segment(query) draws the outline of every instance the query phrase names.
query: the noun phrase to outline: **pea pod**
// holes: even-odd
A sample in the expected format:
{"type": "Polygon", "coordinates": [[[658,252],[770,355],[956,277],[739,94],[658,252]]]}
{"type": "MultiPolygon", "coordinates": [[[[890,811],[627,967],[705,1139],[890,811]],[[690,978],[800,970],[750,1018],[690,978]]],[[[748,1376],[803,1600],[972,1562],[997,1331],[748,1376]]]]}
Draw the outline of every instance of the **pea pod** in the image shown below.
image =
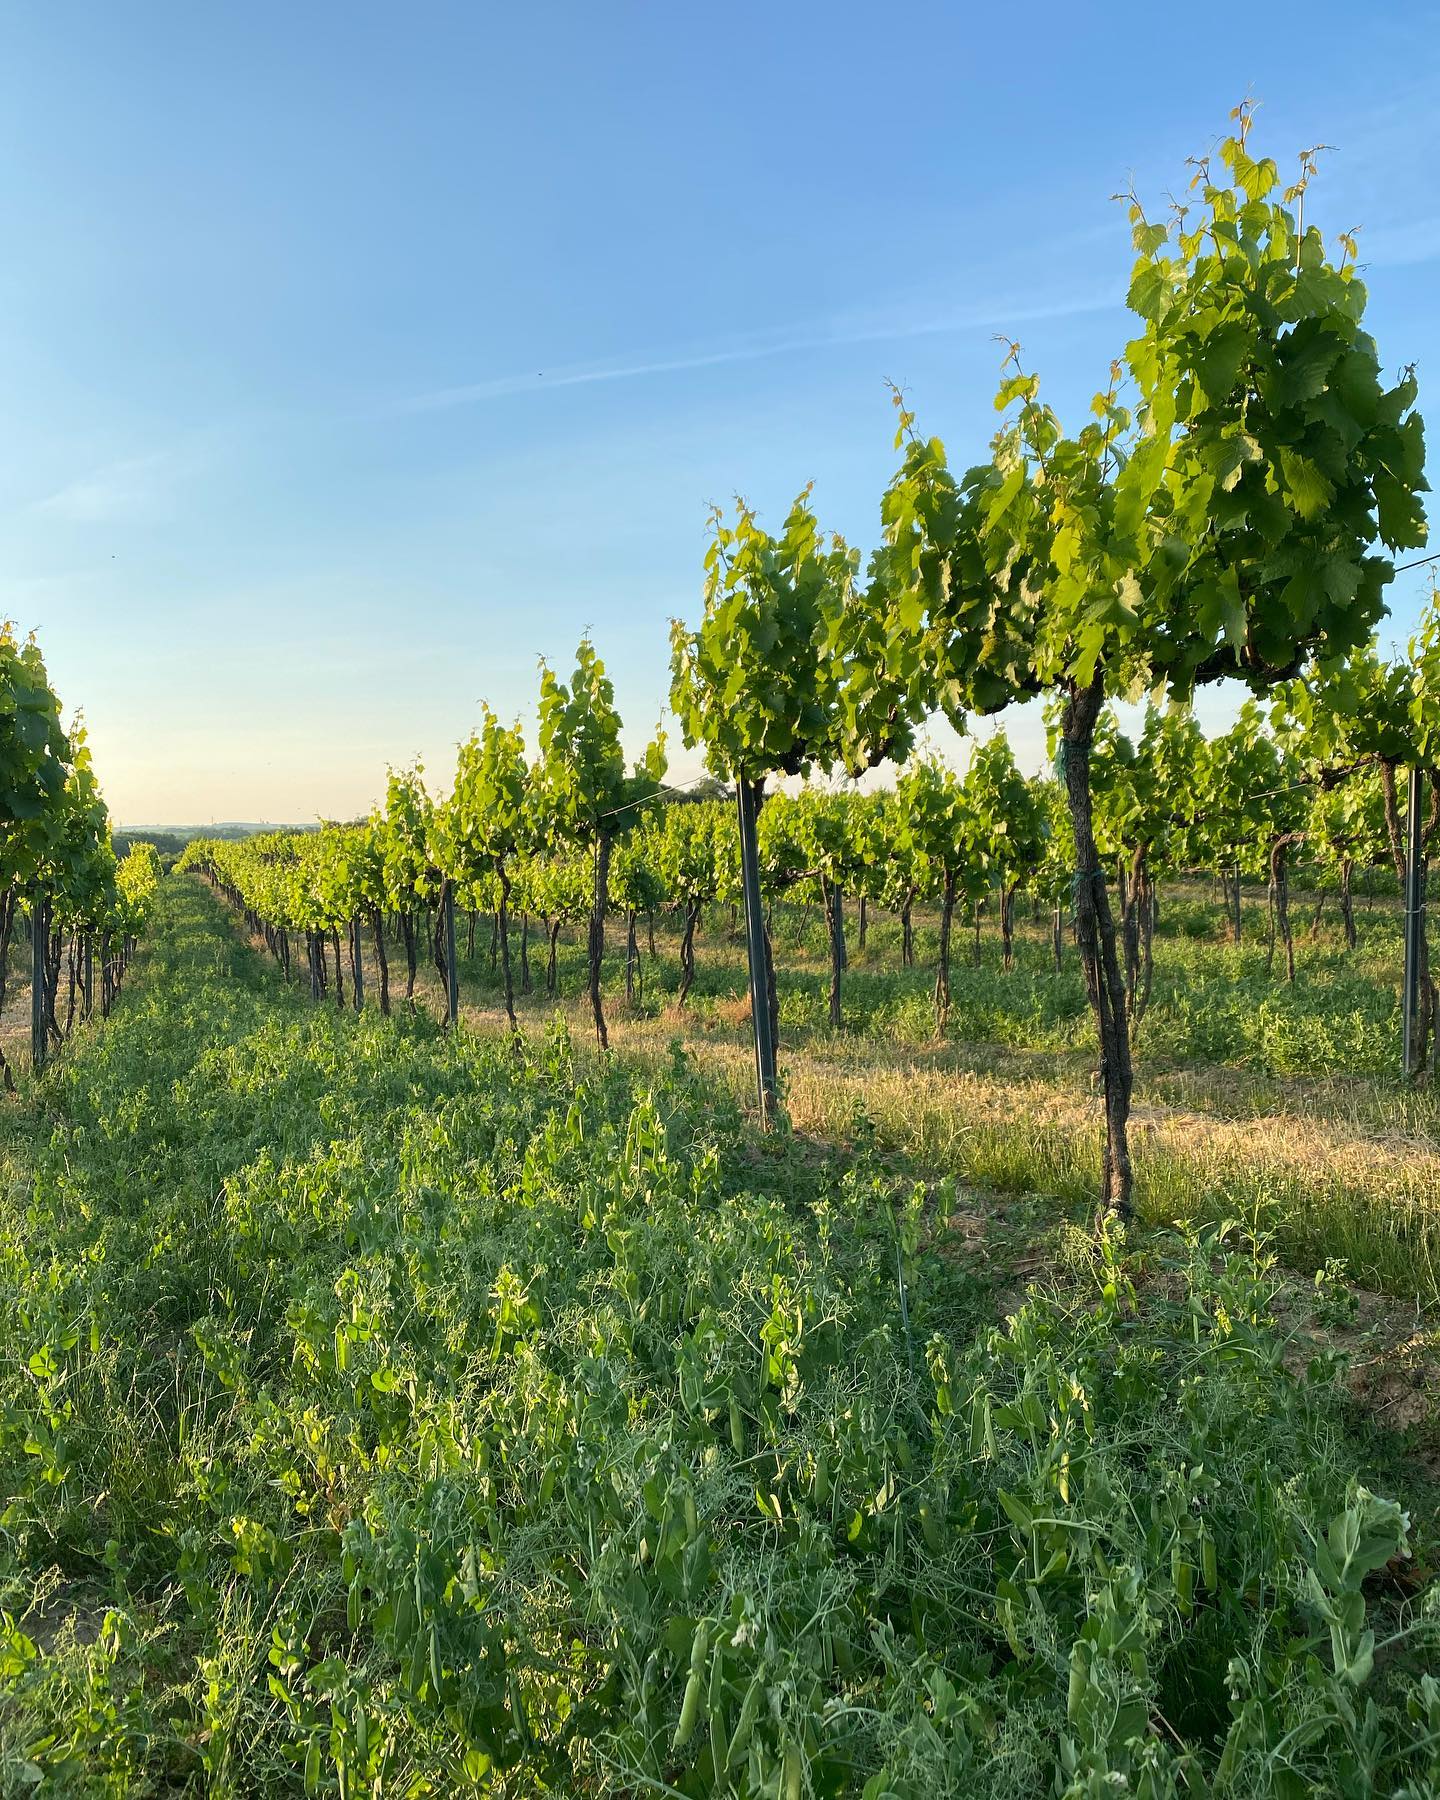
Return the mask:
{"type": "Polygon", "coordinates": [[[1172,1557],[1172,1581],[1175,1587],[1178,1606],[1183,1616],[1188,1616],[1192,1609],[1193,1599],[1195,1567],[1177,1550],[1172,1557]]]}
{"type": "Polygon", "coordinates": [[[725,1725],[724,1672],[724,1654],[723,1643],[717,1643],[711,1661],[709,1686],[707,1699],[712,1753],[712,1765],[717,1781],[722,1775],[728,1759],[728,1743],[725,1725]]]}
{"type": "Polygon", "coordinates": [[[748,1748],[766,1690],[767,1671],[763,1662],[745,1694],[734,1732],[730,1738],[723,1773],[727,1778],[736,1771],[748,1748]]]}
{"type": "Polygon", "coordinates": [[[703,1685],[702,1677],[692,1672],[687,1679],[679,1720],[671,1745],[672,1752],[678,1752],[688,1743],[697,1722],[703,1685]]]}
{"type": "Polygon", "coordinates": [[[648,1717],[656,1672],[658,1667],[660,1652],[658,1647],[649,1654],[644,1666],[641,1677],[639,1700],[640,1713],[643,1719],[648,1717]]]}
{"type": "Polygon", "coordinates": [[[409,1686],[412,1693],[418,1695],[425,1681],[427,1660],[427,1633],[417,1631],[414,1637],[409,1670],[409,1686]]]}
{"type": "Polygon", "coordinates": [[[704,1665],[709,1643],[709,1624],[703,1621],[697,1627],[692,1647],[689,1672],[682,1700],[681,1712],[671,1747],[673,1753],[683,1749],[693,1733],[698,1720],[704,1685],[704,1665]]]}
{"type": "Polygon", "coordinates": [[[407,1584],[401,1587],[395,1597],[393,1630],[397,1643],[407,1642],[413,1634],[417,1620],[411,1587],[407,1584]]]}
{"type": "Polygon", "coordinates": [[[1078,1718],[1084,1693],[1088,1682],[1088,1660],[1085,1645],[1078,1640],[1072,1647],[1067,1691],[1066,1716],[1069,1722],[1074,1723],[1078,1718]]]}

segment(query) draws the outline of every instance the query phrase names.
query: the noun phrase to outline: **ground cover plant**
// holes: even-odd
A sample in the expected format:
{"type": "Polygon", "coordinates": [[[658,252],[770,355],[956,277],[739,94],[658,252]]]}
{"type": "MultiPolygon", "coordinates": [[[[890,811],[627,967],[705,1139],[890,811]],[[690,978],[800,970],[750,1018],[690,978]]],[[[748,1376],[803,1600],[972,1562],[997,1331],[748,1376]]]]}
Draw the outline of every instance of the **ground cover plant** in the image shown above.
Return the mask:
{"type": "MultiPolygon", "coordinates": [[[[1332,891],[1315,923],[1317,895],[1297,886],[1296,911],[1303,909],[1294,982],[1269,964],[1265,891],[1243,889],[1241,943],[1232,943],[1232,907],[1214,882],[1173,881],[1159,898],[1149,1003],[1135,1039],[1138,1208],[1149,1222],[1256,1217],[1293,1264],[1346,1263],[1353,1277],[1431,1305],[1440,1291],[1436,1197],[1440,1192],[1440,1117],[1434,1088],[1412,1088],[1396,1072],[1400,1017],[1395,975],[1401,925],[1394,896],[1366,877],[1355,898],[1353,950],[1332,891]]],[[[771,904],[778,1006],[786,1048],[781,1087],[794,1126],[842,1142],[857,1105],[865,1110],[882,1142],[924,1180],[950,1173],[974,1192],[1035,1195],[1068,1217],[1093,1188],[1098,1122],[1084,983],[1066,933],[1057,970],[1049,908],[1017,904],[1008,971],[994,895],[956,952],[946,1029],[937,1034],[933,994],[941,918],[930,905],[913,904],[908,920],[872,904],[862,942],[857,900],[846,899],[845,1021],[830,1026],[833,904],[794,891],[771,904]]],[[[663,1063],[676,1036],[708,1078],[741,1103],[753,1094],[745,947],[730,903],[687,901],[639,931],[640,984],[610,1014],[611,1038],[627,1059],[663,1063]]],[[[565,1016],[582,1059],[588,1034],[588,942],[585,924],[558,925],[545,950],[554,967],[513,998],[523,1029],[541,1034],[556,1011],[565,1016]]],[[[490,921],[461,918],[457,959],[461,1018],[479,1033],[505,1027],[503,975],[490,921]]],[[[446,1002],[434,968],[418,970],[415,1004],[441,1018],[446,1002]]],[[[621,932],[615,932],[603,980],[617,994],[630,971],[621,932]]],[[[373,1003],[379,968],[367,946],[361,980],[373,1003]]],[[[681,806],[676,814],[702,824],[715,818],[709,807],[681,806]]],[[[404,931],[391,921],[392,957],[404,931]]]]}
{"type": "Polygon", "coordinates": [[[961,1189],[903,1176],[856,1119],[845,1155],[786,1133],[764,1137],[677,1052],[665,1067],[578,1059],[562,1026],[522,1041],[315,1005],[237,936],[206,888],[167,881],[158,936],[121,1008],[9,1115],[2,1302],[14,1322],[3,1365],[0,1778],[12,1792],[971,1794],[1106,1792],[1431,1793],[1440,1720],[1427,1563],[1435,1527],[1434,1490],[1356,1410],[1324,1321],[1346,1312],[1344,1282],[1322,1284],[1299,1329],[1280,1272],[1244,1229],[1170,1232],[1138,1245],[1052,1240],[1044,1278],[997,1313],[995,1282],[1015,1261],[963,1254],[961,1189]]]}

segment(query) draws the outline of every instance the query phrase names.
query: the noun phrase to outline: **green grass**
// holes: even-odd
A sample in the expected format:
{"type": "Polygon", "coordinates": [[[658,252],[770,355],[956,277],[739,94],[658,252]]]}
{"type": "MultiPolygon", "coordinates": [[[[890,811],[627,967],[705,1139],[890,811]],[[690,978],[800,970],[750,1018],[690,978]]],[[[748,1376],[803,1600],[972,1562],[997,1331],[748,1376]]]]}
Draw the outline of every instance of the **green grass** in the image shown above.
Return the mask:
{"type": "MultiPolygon", "coordinates": [[[[1434,1489],[1349,1397],[1338,1339],[1299,1333],[1286,1284],[1247,1234],[1159,1233],[1125,1250],[1052,1227],[1029,1247],[1040,1214],[967,1249],[961,1188],[901,1170],[879,1127],[852,1113],[842,1148],[803,1133],[758,1139],[726,1086],[680,1052],[578,1055],[562,1018],[513,1051],[494,1035],[314,1007],[236,939],[211,895],[176,880],[119,1011],[4,1113],[0,1302],[9,1321],[0,1366],[0,1791],[87,1794],[899,1795],[1189,1794],[1201,1776],[1232,1796],[1433,1792],[1440,1697],[1423,1683],[1436,1651],[1422,1572],[1436,1541],[1434,1489]],[[1012,1260],[1050,1270],[1024,1301],[1012,1260]]],[[[1331,1278],[1305,1326],[1342,1311],[1331,1278]]]]}
{"type": "MultiPolygon", "coordinates": [[[[1138,1207],[1150,1222],[1242,1220],[1271,1237],[1286,1260],[1305,1270],[1339,1259],[1356,1279],[1429,1304],[1440,1302],[1440,1104],[1435,1091],[1410,1089],[1393,1070],[1398,1033],[1399,920],[1392,902],[1358,906],[1359,947],[1347,952],[1334,919],[1310,936],[1311,906],[1295,905],[1298,975],[1293,986],[1267,969],[1264,905],[1246,902],[1242,946],[1231,946],[1218,908],[1201,888],[1185,887],[1163,896],[1152,1003],[1138,1035],[1135,1140],[1138,1207]]],[[[949,1032],[936,1039],[931,1001],[934,920],[917,920],[917,969],[901,969],[898,921],[876,913],[862,953],[852,919],[843,1030],[827,1025],[827,938],[817,911],[792,902],[776,908],[775,927],[783,1033],[782,1070],[796,1127],[835,1141],[863,1111],[902,1172],[955,1175],[971,1188],[1042,1197],[1055,1216],[1081,1217],[1090,1209],[1099,1161],[1100,1111],[1093,1089],[1092,1029],[1073,947],[1053,971],[1047,922],[1020,916],[1015,969],[1004,971],[994,925],[983,925],[977,965],[969,932],[957,934],[949,1032]]],[[[679,1036],[712,1078],[743,1102],[751,1082],[743,946],[729,931],[728,909],[713,909],[699,938],[697,987],[684,1014],[672,1005],[679,978],[677,939],[662,918],[654,960],[642,948],[643,998],[632,1008],[623,1001],[622,929],[611,927],[606,982],[613,1040],[627,1058],[660,1065],[679,1036]]],[[[499,1027],[499,989],[482,920],[473,955],[462,957],[462,1005],[476,1028],[499,1027]]],[[[562,940],[559,1004],[582,1047],[590,1035],[581,943],[562,940]]],[[[538,988],[519,1007],[532,1030],[557,1008],[538,988]]],[[[421,992],[432,1007],[439,998],[429,971],[421,992]]]]}
{"type": "MultiPolygon", "coordinates": [[[[1154,993],[1136,1044],[1142,1079],[1180,1068],[1221,1067],[1265,1077],[1346,1075],[1398,1090],[1400,930],[1394,907],[1357,912],[1361,943],[1351,953],[1329,925],[1313,941],[1305,929],[1297,931],[1297,981],[1291,986],[1267,966],[1263,907],[1246,904],[1243,944],[1233,947],[1222,934],[1219,910],[1193,898],[1167,899],[1156,941],[1154,993]]],[[[1021,918],[1014,970],[1003,970],[994,926],[984,925],[976,963],[969,931],[957,933],[952,959],[953,998],[946,1035],[952,1044],[993,1053],[1045,1053],[1067,1066],[1092,1058],[1089,1018],[1077,955],[1067,944],[1060,973],[1052,967],[1048,923],[1021,918]]],[[[865,950],[858,950],[851,921],[842,1039],[880,1045],[929,1046],[934,1040],[934,925],[928,917],[917,920],[915,969],[901,968],[898,922],[874,911],[865,950]]],[[[774,928],[783,1031],[790,1046],[806,1047],[834,1038],[827,1021],[828,951],[818,909],[791,904],[777,908],[774,928]]],[[[697,939],[697,977],[686,1016],[698,1031],[733,1025],[735,1005],[746,993],[743,941],[729,929],[727,909],[712,909],[697,939]]],[[[668,1011],[679,986],[678,939],[662,915],[654,960],[642,947],[644,1017],[658,1018],[668,1011]]],[[[460,934],[464,994],[479,1007],[498,1006],[500,981],[489,959],[489,926],[484,921],[470,955],[460,934]]],[[[584,989],[583,933],[562,936],[560,994],[577,1002],[584,989]]],[[[623,930],[611,924],[606,983],[612,998],[623,983],[623,930]]],[[[1432,1102],[1417,1116],[1440,1143],[1440,1113],[1432,1102]]],[[[532,1010],[549,1010],[536,957],[532,1010]]]]}

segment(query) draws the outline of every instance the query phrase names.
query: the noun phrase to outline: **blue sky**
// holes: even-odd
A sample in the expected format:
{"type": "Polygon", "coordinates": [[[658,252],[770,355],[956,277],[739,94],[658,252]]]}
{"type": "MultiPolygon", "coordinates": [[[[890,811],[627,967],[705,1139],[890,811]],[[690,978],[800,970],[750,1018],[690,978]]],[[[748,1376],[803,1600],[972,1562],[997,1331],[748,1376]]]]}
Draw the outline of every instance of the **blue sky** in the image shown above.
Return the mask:
{"type": "MultiPolygon", "coordinates": [[[[1374,329],[1387,364],[1419,363],[1423,409],[1440,377],[1440,11],[1423,5],[1258,5],[1205,18],[1168,6],[757,5],[272,3],[72,3],[6,10],[0,29],[0,380],[0,605],[41,637],[63,700],[83,706],[114,814],[128,823],[347,815],[372,803],[389,764],[420,755],[441,779],[482,698],[530,718],[539,654],[562,666],[588,626],[609,666],[637,750],[663,707],[669,616],[697,614],[707,503],[742,491],[773,520],[808,479],[825,520],[867,546],[893,459],[887,380],[904,383],[924,425],[968,457],[989,437],[1001,330],[1019,336],[1057,405],[1074,417],[1124,341],[1128,247],[1117,187],[1163,198],[1248,91],[1261,100],[1259,138],[1282,162],[1303,145],[1332,142],[1313,201],[1327,227],[1361,226],[1374,329]]],[[[1428,588],[1416,574],[1394,591],[1402,629],[1428,588]]],[[[1032,767],[1040,754],[1036,721],[1019,717],[1011,734],[1032,767]]]]}

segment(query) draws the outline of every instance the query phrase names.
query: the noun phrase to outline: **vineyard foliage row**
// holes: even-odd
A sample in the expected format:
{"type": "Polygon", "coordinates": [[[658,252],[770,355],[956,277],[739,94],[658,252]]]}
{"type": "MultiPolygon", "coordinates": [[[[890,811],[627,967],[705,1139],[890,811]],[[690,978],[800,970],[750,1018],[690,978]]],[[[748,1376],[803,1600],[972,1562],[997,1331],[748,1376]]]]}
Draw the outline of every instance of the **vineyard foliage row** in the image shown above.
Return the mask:
{"type": "MultiPolygon", "coordinates": [[[[1349,236],[1330,249],[1304,207],[1317,165],[1308,151],[1292,185],[1251,148],[1252,108],[1242,105],[1216,153],[1195,163],[1191,203],[1158,222],[1130,199],[1135,260],[1127,300],[1138,323],[1082,429],[1069,436],[1013,345],[995,404],[1005,417],[986,461],[961,472],[898,394],[900,468],[880,502],[880,544],[870,558],[821,528],[807,488],[775,535],[746,502],[713,516],[700,626],[673,624],[671,708],[716,777],[737,782],[747,819],[778,779],[906,765],[925,717],[941,712],[959,727],[1020,700],[1046,697],[1070,848],[1059,851],[1054,791],[1025,786],[988,746],[963,785],[927,762],[901,778],[887,833],[862,809],[843,819],[836,801],[801,802],[792,816],[796,869],[774,847],[788,827],[770,825],[772,877],[805,872],[835,891],[878,884],[939,898],[945,918],[936,1007],[945,1013],[950,920],[997,884],[1003,918],[1017,882],[1066,887],[1097,1034],[1106,1124],[1101,1210],[1130,1211],[1131,1031],[1143,1008],[1154,878],[1169,857],[1241,869],[1262,854],[1291,973],[1286,864],[1301,842],[1312,842],[1348,895],[1350,872],[1383,854],[1407,876],[1397,769],[1423,770],[1433,836],[1440,809],[1440,635],[1433,606],[1406,654],[1387,661],[1376,646],[1396,553],[1424,543],[1424,446],[1413,372],[1386,384],[1349,236]],[[1184,712],[1202,683],[1242,682],[1255,696],[1219,748],[1204,748],[1184,712]],[[1149,695],[1154,708],[1135,747],[1115,734],[1107,705],[1149,695]]],[[[555,918],[577,883],[564,852],[590,856],[590,996],[599,1040],[608,1041],[599,982],[614,851],[664,774],[662,742],[626,777],[611,686],[587,640],[569,687],[543,673],[537,761],[492,715],[464,750],[452,799],[432,807],[416,772],[393,777],[384,820],[315,851],[270,844],[256,854],[302,872],[268,878],[226,851],[204,852],[267,925],[313,932],[494,882],[493,908],[555,918]]],[[[1407,992],[1406,1069],[1421,1071],[1436,1009],[1422,935],[1407,992]]],[[[667,858],[631,857],[625,906],[643,905],[667,858]]],[[[837,1018],[844,937],[837,909],[832,934],[837,1018]]],[[[752,994],[768,992],[774,1038],[774,984],[752,958],[752,994]]],[[[508,932],[503,929],[507,1010],[514,1025],[508,932]]],[[[763,1107],[768,1048],[756,1037],[763,1107]]]]}
{"type": "MultiPolygon", "coordinates": [[[[86,1015],[93,1004],[92,947],[99,950],[102,1011],[107,1011],[131,944],[143,928],[161,870],[154,847],[140,842],[118,859],[112,847],[109,815],[95,775],[83,724],[77,718],[68,732],[62,728],[60,703],[51,686],[40,650],[33,637],[20,641],[8,621],[0,626],[0,1008],[4,1003],[13,935],[20,907],[28,908],[32,938],[38,921],[42,937],[43,991],[36,1046],[68,1036],[81,990],[86,1015]],[[67,952],[70,983],[68,1011],[62,1015],[58,999],[67,952]]],[[[9,1063],[0,1051],[0,1068],[7,1087],[13,1084],[9,1063]]]]}
{"type": "MultiPolygon", "coordinates": [[[[492,915],[508,972],[517,916],[528,969],[531,924],[541,931],[551,992],[558,933],[596,914],[597,839],[608,844],[605,905],[624,917],[632,947],[637,916],[669,911],[681,929],[682,1006],[694,977],[694,936],[703,908],[740,899],[739,837],[733,804],[663,787],[655,759],[612,793],[629,797],[578,830],[544,758],[528,761],[520,727],[503,727],[488,712],[483,730],[461,745],[450,792],[432,795],[418,768],[390,776],[388,802],[366,821],[236,840],[193,839],[179,864],[206,872],[242,906],[288,968],[292,933],[313,955],[354,958],[358,931],[370,930],[383,960],[387,922],[396,921],[408,953],[406,998],[427,939],[444,975],[445,946],[434,933],[434,912],[447,893],[464,913],[492,915]]],[[[1287,891],[1295,857],[1335,892],[1348,939],[1354,943],[1354,874],[1390,864],[1399,822],[1394,763],[1372,754],[1341,763],[1330,713],[1317,726],[1314,688],[1296,681],[1277,696],[1269,718],[1251,701],[1228,731],[1207,739],[1189,708],[1147,708],[1139,733],[1127,736],[1110,708],[1097,721],[1091,767],[1096,847],[1120,893],[1129,1023],[1138,1028],[1148,992],[1156,883],[1193,870],[1220,872],[1237,933],[1240,881],[1266,882],[1287,973],[1295,973],[1287,891]]],[[[932,754],[913,757],[891,788],[774,791],[758,820],[762,886],[769,896],[795,892],[819,900],[831,925],[833,1022],[839,1024],[845,899],[898,914],[909,959],[913,907],[937,908],[942,922],[935,1005],[942,1028],[948,1003],[951,923],[972,925],[986,908],[998,916],[1008,967],[1016,896],[1024,891],[1055,911],[1056,955],[1074,902],[1074,849],[1062,784],[1051,776],[1023,777],[1001,729],[977,742],[963,776],[932,754]]],[[[1419,643],[1440,642],[1440,608],[1432,604],[1419,643]]],[[[605,678],[586,646],[576,676],[605,678]]],[[[387,968],[381,1008],[391,1004],[387,968]]]]}

